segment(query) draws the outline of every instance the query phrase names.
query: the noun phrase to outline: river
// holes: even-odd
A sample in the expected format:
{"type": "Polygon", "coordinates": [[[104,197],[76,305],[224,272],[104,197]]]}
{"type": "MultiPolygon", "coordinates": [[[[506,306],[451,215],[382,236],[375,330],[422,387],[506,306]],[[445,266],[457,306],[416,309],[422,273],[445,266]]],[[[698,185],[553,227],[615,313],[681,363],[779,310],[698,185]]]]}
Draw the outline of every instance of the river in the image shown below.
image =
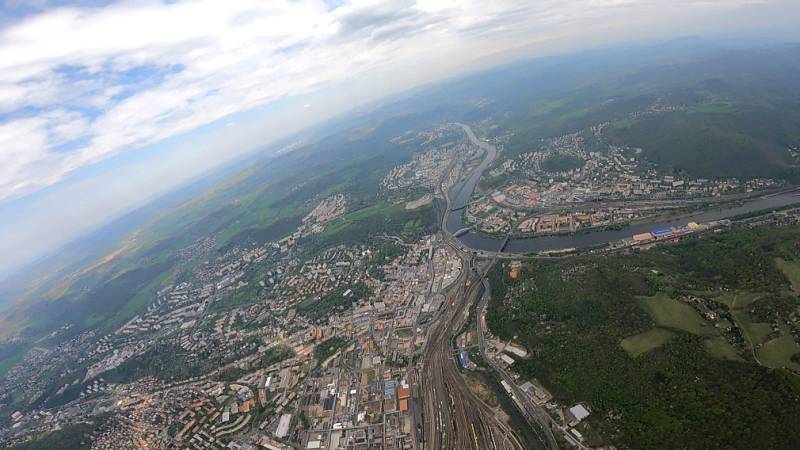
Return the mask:
{"type": "MultiPolygon", "coordinates": [[[[588,247],[605,244],[658,228],[684,226],[691,222],[702,223],[725,219],[753,212],[774,209],[793,204],[800,203],[800,194],[796,191],[769,195],[755,198],[741,206],[732,206],[669,219],[656,220],[652,222],[638,224],[619,230],[607,230],[576,234],[512,239],[505,248],[504,253],[526,253],[588,247]]],[[[468,125],[461,125],[470,140],[485,151],[484,159],[470,174],[466,181],[455,185],[450,189],[451,209],[447,211],[446,228],[451,235],[468,226],[463,222],[463,209],[453,210],[465,206],[469,201],[475,188],[483,173],[497,156],[496,146],[477,139],[468,125]]],[[[499,250],[503,240],[470,231],[456,238],[465,246],[473,250],[494,252],[499,250]]]]}

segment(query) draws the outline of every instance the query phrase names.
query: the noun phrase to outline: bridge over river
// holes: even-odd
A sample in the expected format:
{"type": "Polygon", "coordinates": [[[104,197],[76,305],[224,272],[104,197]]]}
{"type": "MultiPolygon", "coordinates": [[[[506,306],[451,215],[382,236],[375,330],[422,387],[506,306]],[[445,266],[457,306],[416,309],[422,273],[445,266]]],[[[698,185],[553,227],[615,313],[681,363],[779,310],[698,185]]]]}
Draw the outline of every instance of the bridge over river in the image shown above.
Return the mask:
{"type": "Polygon", "coordinates": [[[445,220],[447,232],[455,237],[464,247],[479,251],[496,252],[502,248],[504,253],[516,253],[523,254],[544,251],[555,251],[572,248],[582,248],[605,244],[658,228],[685,226],[690,222],[704,223],[716,221],[754,212],[774,209],[793,204],[800,203],[800,194],[796,188],[782,192],[752,198],[746,203],[740,206],[729,206],[670,219],[662,219],[647,223],[638,224],[619,230],[604,230],[580,234],[511,239],[495,238],[472,232],[465,232],[464,228],[469,228],[464,222],[461,210],[469,203],[476,186],[483,173],[497,156],[497,150],[495,146],[476,137],[469,126],[460,123],[471,142],[485,151],[482,162],[473,170],[465,181],[452,187],[449,193],[451,208],[446,211],[447,216],[445,220]]]}

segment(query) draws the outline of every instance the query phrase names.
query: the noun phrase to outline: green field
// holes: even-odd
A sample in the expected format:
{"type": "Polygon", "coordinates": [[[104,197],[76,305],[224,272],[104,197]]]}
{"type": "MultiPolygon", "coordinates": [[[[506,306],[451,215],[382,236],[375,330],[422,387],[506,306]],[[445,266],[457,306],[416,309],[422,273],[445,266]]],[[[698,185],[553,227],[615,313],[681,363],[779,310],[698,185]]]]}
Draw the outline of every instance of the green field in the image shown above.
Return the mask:
{"type": "Polygon", "coordinates": [[[622,340],[620,344],[625,351],[632,357],[636,357],[649,351],[660,347],[675,336],[675,333],[661,328],[655,328],[636,335],[630,336],[622,340]]]}
{"type": "MultiPolygon", "coordinates": [[[[788,332],[777,338],[766,342],[772,331],[772,324],[754,321],[749,311],[750,307],[765,296],[766,294],[741,291],[727,292],[716,299],[730,308],[733,319],[742,331],[746,340],[761,364],[773,368],[781,368],[785,367],[800,369],[800,365],[791,361],[791,355],[800,352],[800,348],[788,332]]],[[[721,344],[713,344],[708,340],[707,347],[712,354],[717,354],[721,357],[725,358],[726,349],[721,348],[721,344]]]]}
{"type": "Polygon", "coordinates": [[[737,323],[742,329],[746,338],[753,348],[765,341],[772,330],[770,324],[766,323],[753,322],[747,311],[734,310],[732,314],[737,323]]]}
{"type": "Polygon", "coordinates": [[[775,260],[776,264],[790,282],[793,290],[795,293],[800,295],[800,263],[793,261],[787,261],[782,258],[776,258],[775,260]]]}
{"type": "Polygon", "coordinates": [[[792,361],[791,357],[796,354],[800,353],[800,345],[798,345],[790,334],[784,334],[779,337],[771,340],[763,344],[756,352],[759,360],[763,365],[773,368],[780,368],[787,367],[796,370],[800,370],[800,365],[792,361]]]}
{"type": "Polygon", "coordinates": [[[403,205],[386,203],[378,203],[362,209],[348,213],[329,224],[323,232],[323,236],[332,236],[353,225],[370,221],[375,219],[376,217],[381,218],[388,216],[393,213],[404,211],[403,205]]]}
{"type": "MultiPolygon", "coordinates": [[[[724,304],[733,310],[738,310],[745,309],[757,300],[761,298],[764,294],[742,291],[735,291],[731,292],[727,292],[714,298],[714,299],[724,304]]],[[[699,294],[701,296],[708,294],[704,292],[699,294]]]]}
{"type": "Polygon", "coordinates": [[[704,345],[709,354],[719,359],[726,360],[743,362],[744,360],[725,339],[725,338],[721,336],[709,337],[704,341],[704,345]]]}
{"type": "Polygon", "coordinates": [[[640,303],[658,325],[663,327],[686,331],[693,334],[700,335],[715,334],[716,330],[702,318],[699,315],[692,307],[682,302],[670,298],[663,293],[659,293],[651,297],[641,297],[638,299],[640,303]]]}
{"type": "Polygon", "coordinates": [[[590,422],[608,444],[623,448],[655,449],[668,448],[703,449],[792,449],[800,439],[800,387],[793,374],[777,368],[796,367],[790,358],[800,350],[784,330],[781,338],[764,343],[772,332],[768,316],[796,328],[795,303],[779,293],[786,291],[786,279],[773,262],[775,257],[796,258],[797,249],[784,243],[800,241],[800,226],[739,229],[629,255],[584,256],[554,261],[533,261],[524,263],[516,280],[509,277],[510,264],[501,264],[490,273],[491,299],[486,319],[492,332],[503,339],[515,338],[538,356],[515,363],[513,368],[522,378],[537,378],[556,396],[570,402],[588,401],[600,419],[590,422]],[[732,308],[732,320],[741,328],[746,341],[757,348],[755,354],[761,365],[745,354],[739,355],[723,334],[689,304],[673,299],[689,294],[715,300],[732,308]],[[611,413],[621,412],[616,420],[604,420],[611,413]]]}

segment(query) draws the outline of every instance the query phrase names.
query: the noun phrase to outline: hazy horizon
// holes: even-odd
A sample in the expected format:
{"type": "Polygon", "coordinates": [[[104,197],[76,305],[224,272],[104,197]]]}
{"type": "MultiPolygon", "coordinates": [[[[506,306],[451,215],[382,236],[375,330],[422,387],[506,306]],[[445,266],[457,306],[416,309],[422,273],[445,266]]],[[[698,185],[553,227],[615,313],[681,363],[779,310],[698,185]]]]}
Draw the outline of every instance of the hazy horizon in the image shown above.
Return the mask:
{"type": "Polygon", "coordinates": [[[789,27],[800,12],[800,5],[787,1],[681,1],[665,7],[649,1],[591,0],[527,5],[526,1],[497,6],[466,2],[443,7],[434,2],[295,2],[265,6],[260,2],[109,2],[97,7],[92,2],[53,6],[5,1],[0,19],[0,59],[2,63],[0,113],[0,252],[11,256],[0,261],[0,276],[34,260],[172,190],[286,136],[394,94],[514,61],[622,44],[665,41],[689,35],[768,35],[790,41],[797,37],[789,27]],[[147,26],[158,31],[142,35],[138,28],[147,26]]]}

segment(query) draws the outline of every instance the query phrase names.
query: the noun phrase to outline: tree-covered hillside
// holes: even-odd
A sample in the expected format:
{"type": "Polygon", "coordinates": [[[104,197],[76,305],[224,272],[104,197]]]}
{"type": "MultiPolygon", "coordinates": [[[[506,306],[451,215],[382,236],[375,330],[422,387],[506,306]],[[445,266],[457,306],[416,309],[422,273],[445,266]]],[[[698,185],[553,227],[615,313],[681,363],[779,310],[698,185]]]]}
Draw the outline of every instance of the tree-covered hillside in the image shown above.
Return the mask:
{"type": "Polygon", "coordinates": [[[607,441],[623,448],[766,449],[791,449],[800,437],[800,344],[800,299],[797,285],[800,268],[800,228],[796,227],[743,229],[630,255],[573,258],[555,262],[531,262],[524,266],[520,277],[512,279],[508,265],[499,265],[491,275],[492,299],[487,317],[490,329],[502,339],[516,337],[532,353],[530,358],[517,360],[513,368],[525,377],[540,379],[558,398],[572,402],[587,401],[594,409],[592,420],[607,441]]]}

